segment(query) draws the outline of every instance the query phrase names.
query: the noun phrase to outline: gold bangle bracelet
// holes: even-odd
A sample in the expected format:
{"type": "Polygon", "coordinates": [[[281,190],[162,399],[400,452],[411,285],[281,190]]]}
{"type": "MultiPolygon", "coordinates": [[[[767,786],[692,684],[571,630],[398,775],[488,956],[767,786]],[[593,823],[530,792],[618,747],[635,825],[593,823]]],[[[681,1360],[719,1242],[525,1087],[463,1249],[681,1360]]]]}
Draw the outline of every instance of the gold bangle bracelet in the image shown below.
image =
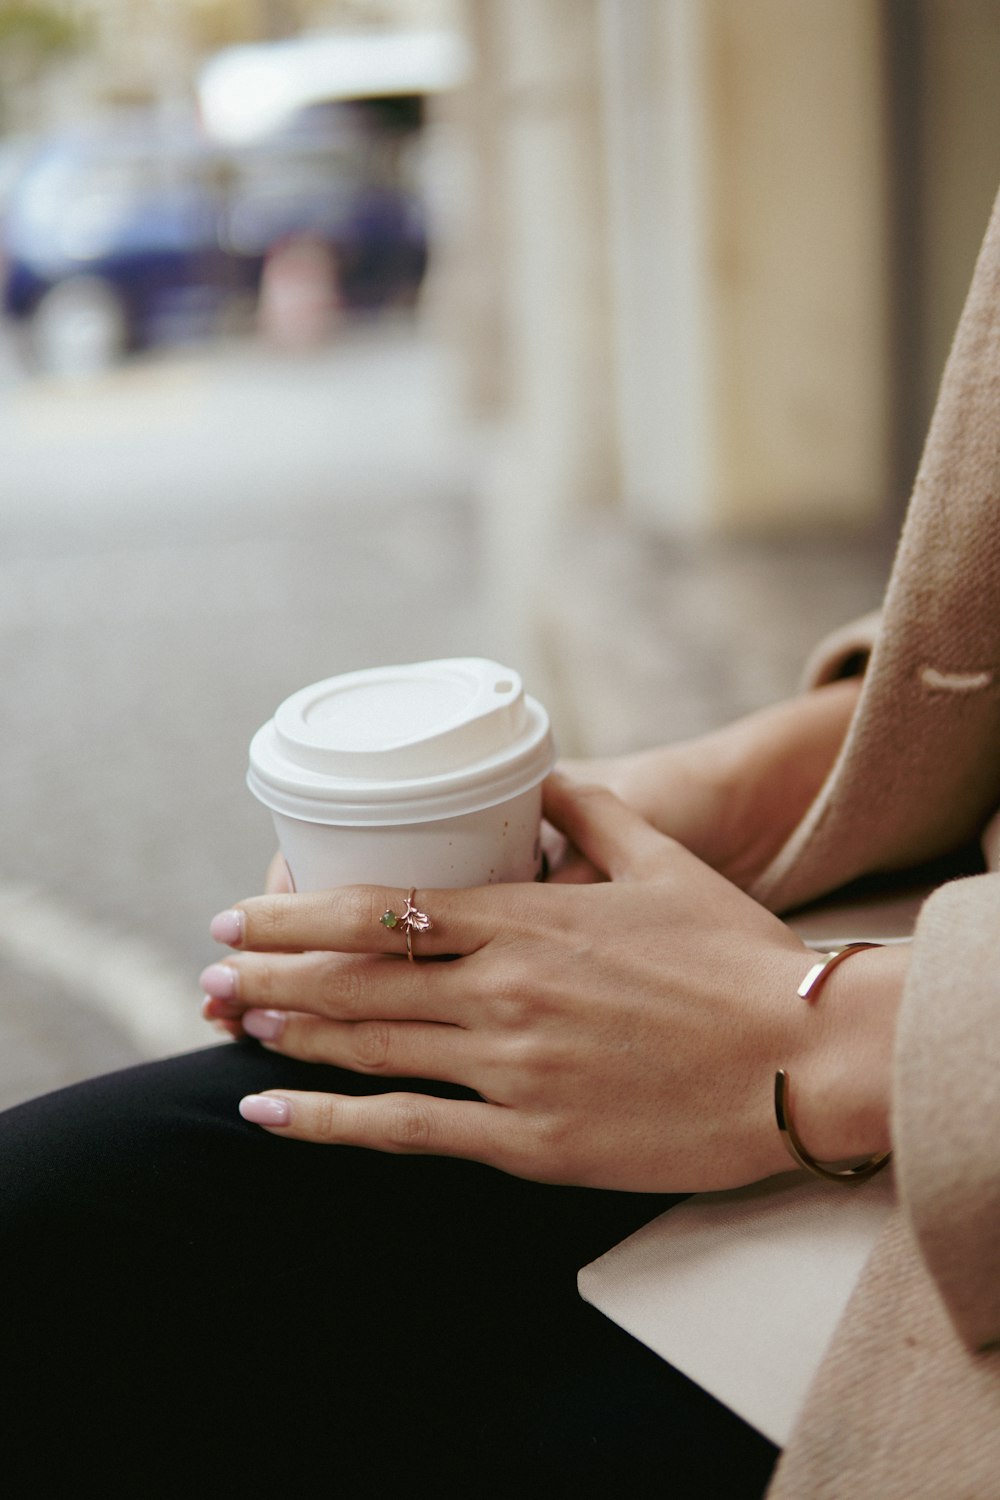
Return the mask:
{"type": "MultiPolygon", "coordinates": [[[[800,1139],[791,1119],[789,1098],[790,1080],[787,1071],[780,1068],[776,1073],[774,1083],[774,1106],[778,1129],[788,1151],[798,1165],[827,1181],[842,1182],[859,1182],[872,1176],[891,1161],[892,1151],[877,1154],[853,1166],[838,1169],[815,1159],[807,1150],[800,1139]]],[[[798,989],[798,995],[807,999],[812,998],[835,966],[854,953],[883,945],[870,942],[854,942],[839,947],[829,952],[810,969],[798,989]]]]}

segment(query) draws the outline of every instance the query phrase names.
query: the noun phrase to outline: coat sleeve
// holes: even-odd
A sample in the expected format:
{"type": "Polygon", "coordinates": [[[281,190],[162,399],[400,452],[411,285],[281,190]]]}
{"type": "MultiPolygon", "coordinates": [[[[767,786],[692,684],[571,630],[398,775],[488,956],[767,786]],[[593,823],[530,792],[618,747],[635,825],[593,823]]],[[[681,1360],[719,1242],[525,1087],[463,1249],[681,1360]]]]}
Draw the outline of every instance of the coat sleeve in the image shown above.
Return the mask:
{"type": "MultiPolygon", "coordinates": [[[[858,704],[836,762],[804,818],[749,892],[774,910],[790,910],[861,876],[910,868],[962,848],[979,833],[1000,802],[1000,530],[997,499],[1000,484],[1000,204],[998,197],[945,372],[858,704]]],[[[849,669],[861,659],[843,643],[814,664],[813,681],[849,669]]]]}
{"type": "Polygon", "coordinates": [[[921,1253],[959,1335],[970,1349],[981,1349],[1000,1340],[1000,967],[997,962],[997,938],[1000,933],[1000,871],[951,882],[926,901],[917,924],[896,1041],[893,1137],[901,1201],[921,1253]]]}

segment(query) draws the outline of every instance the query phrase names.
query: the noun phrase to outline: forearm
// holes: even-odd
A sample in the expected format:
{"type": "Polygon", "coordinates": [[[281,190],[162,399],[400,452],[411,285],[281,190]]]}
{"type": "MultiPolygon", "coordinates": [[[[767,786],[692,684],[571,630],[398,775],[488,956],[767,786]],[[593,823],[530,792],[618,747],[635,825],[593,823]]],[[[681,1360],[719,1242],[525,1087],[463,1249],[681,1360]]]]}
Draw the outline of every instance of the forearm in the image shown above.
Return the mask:
{"type": "Polygon", "coordinates": [[[589,763],[583,773],[610,786],[625,802],[740,886],[746,887],[774,855],[807,810],[835,760],[852,715],[860,689],[859,679],[844,679],[763,710],[693,741],[641,752],[612,761],[589,763]]]}

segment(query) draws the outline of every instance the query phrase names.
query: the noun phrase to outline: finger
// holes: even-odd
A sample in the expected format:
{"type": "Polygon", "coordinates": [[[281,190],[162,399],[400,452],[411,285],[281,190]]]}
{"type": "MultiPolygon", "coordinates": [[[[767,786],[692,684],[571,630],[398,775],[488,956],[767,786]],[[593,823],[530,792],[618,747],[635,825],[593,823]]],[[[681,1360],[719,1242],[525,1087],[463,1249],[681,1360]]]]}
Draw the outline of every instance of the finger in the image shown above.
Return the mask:
{"type": "Polygon", "coordinates": [[[613,880],[647,878],[661,870],[674,844],[606,788],[595,784],[574,781],[562,773],[554,772],[544,784],[544,814],[594,866],[613,880]]]}
{"type": "Polygon", "coordinates": [[[548,876],[548,885],[568,885],[602,883],[607,878],[604,872],[600,871],[587,859],[576,850],[571,850],[560,866],[548,876]]]}
{"type": "Polygon", "coordinates": [[[294,887],[288,866],[282,854],[279,850],[272,858],[268,866],[265,879],[264,890],[269,894],[283,893],[293,891],[294,887]]]}
{"type": "MultiPolygon", "coordinates": [[[[203,1018],[211,1023],[240,1023],[243,1009],[234,1001],[221,995],[214,995],[207,992],[202,997],[201,1013],[203,1018]]],[[[212,986],[221,990],[222,986],[217,980],[212,986]]],[[[210,974],[206,969],[205,974],[210,974]]]]}
{"type": "MultiPolygon", "coordinates": [[[[313,949],[406,955],[406,936],[403,924],[408,892],[395,888],[357,885],[310,893],[261,896],[242,901],[235,907],[216,916],[209,925],[212,938],[229,946],[264,951],[300,951],[313,949]]],[[[446,890],[415,892],[413,900],[419,914],[429,917],[430,927],[410,934],[416,958],[469,953],[489,940],[496,928],[495,887],[469,891],[446,890]]]]}
{"type": "Polygon", "coordinates": [[[215,1017],[205,1010],[203,1014],[207,1022],[222,1036],[237,1040],[242,1034],[242,1024],[239,1020],[226,1019],[215,1017]]]}
{"type": "Polygon", "coordinates": [[[473,981],[450,964],[400,964],[381,956],[318,952],[300,954],[247,952],[207,967],[199,977],[202,987],[213,1003],[207,1013],[219,1019],[238,1019],[249,1008],[304,1012],[335,1020],[412,1019],[459,1024],[469,1007],[473,981]]]}
{"type": "Polygon", "coordinates": [[[403,1093],[358,1097],[287,1091],[271,1091],[242,1098],[239,1108],[243,1118],[282,1136],[325,1144],[353,1145],[391,1153],[444,1155],[476,1160],[510,1171],[521,1171],[529,1162],[525,1127],[514,1113],[503,1106],[485,1102],[457,1101],[403,1093]]]}
{"type": "Polygon", "coordinates": [[[540,841],[543,854],[545,868],[550,874],[560,868],[570,852],[570,847],[566,838],[544,818],[540,828],[540,841]]]}
{"type": "Polygon", "coordinates": [[[568,884],[591,883],[603,879],[603,875],[571,845],[568,839],[543,818],[541,829],[541,840],[545,864],[545,881],[549,884],[568,884]]]}
{"type": "Polygon", "coordinates": [[[330,1022],[315,1017],[267,1010],[249,1010],[243,1017],[243,1030],[274,1051],[299,1060],[330,1064],[368,1075],[433,1079],[468,1085],[475,1069],[477,1048],[473,1039],[462,1028],[416,1022],[391,1022],[376,1019],[357,1023],[330,1022]]]}

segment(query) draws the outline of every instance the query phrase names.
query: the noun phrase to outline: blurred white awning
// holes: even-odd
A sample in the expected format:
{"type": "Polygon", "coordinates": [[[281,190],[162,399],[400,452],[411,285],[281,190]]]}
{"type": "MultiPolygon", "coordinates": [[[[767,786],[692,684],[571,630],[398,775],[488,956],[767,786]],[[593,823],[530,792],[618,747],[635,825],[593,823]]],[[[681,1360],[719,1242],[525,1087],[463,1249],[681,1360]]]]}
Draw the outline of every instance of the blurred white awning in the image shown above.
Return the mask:
{"type": "Polygon", "coordinates": [[[217,139],[240,142],[264,134],[300,109],[325,101],[426,94],[454,88],[466,80],[471,53],[459,32],[422,30],[312,35],[275,43],[240,46],[224,50],[209,60],[201,70],[198,86],[200,110],[206,130],[217,139]]]}

